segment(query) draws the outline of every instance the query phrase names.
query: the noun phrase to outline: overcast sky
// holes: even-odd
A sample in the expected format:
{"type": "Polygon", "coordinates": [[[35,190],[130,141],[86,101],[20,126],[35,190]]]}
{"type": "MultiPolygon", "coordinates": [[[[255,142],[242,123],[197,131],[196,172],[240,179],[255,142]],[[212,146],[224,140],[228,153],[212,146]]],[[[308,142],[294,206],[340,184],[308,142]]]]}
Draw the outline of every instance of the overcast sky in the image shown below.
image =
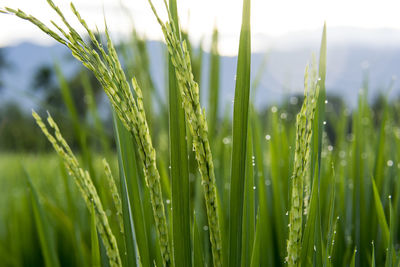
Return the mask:
{"type": "MultiPolygon", "coordinates": [[[[252,10],[251,19],[253,36],[260,34],[277,37],[293,32],[313,30],[321,30],[323,23],[327,21],[328,28],[337,26],[358,27],[366,29],[387,28],[400,29],[400,21],[399,16],[400,0],[277,0],[252,0],[252,10]]],[[[208,40],[215,24],[221,33],[228,41],[222,42],[220,49],[227,53],[237,50],[237,42],[240,29],[242,0],[177,0],[181,25],[189,31],[194,39],[200,40],[203,36],[208,40]]],[[[160,39],[161,32],[151,11],[147,0],[121,0],[126,8],[122,9],[120,0],[74,0],[73,2],[91,27],[97,25],[101,29],[103,25],[103,14],[105,14],[109,27],[114,34],[128,34],[131,25],[125,11],[131,15],[138,31],[152,39],[160,39]]],[[[0,47],[26,40],[49,44],[50,38],[41,33],[28,23],[11,16],[0,14],[0,47]]],[[[5,6],[21,9],[34,15],[45,22],[52,19],[57,21],[57,17],[44,0],[0,0],[0,7],[5,6]]],[[[69,10],[69,0],[53,0],[63,10],[67,10],[66,15],[74,21],[69,10]]],[[[161,14],[165,16],[162,0],[152,0],[161,14]]]]}

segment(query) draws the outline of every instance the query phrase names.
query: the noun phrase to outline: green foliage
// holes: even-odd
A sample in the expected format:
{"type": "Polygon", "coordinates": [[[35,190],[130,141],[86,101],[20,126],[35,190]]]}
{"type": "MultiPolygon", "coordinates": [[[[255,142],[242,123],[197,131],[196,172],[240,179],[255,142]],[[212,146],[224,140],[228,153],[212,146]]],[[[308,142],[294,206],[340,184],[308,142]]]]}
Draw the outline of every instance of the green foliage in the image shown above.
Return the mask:
{"type": "MultiPolygon", "coordinates": [[[[14,14],[31,22],[57,41],[68,47],[74,55],[93,75],[79,74],[80,93],[89,101],[81,108],[73,86],[59,70],[55,70],[61,89],[60,97],[67,115],[54,117],[64,126],[60,130],[52,118],[48,117],[51,133],[38,114],[33,113],[38,125],[58,154],[0,154],[0,222],[0,252],[1,266],[286,266],[399,266],[400,158],[400,134],[399,105],[384,98],[372,106],[367,101],[368,81],[364,81],[357,108],[350,112],[339,99],[326,95],[325,84],[327,43],[325,25],[323,30],[318,66],[314,60],[305,75],[304,96],[293,96],[297,101],[284,101],[282,105],[269,107],[264,111],[255,109],[251,100],[261,74],[257,74],[251,86],[250,79],[250,1],[244,0],[233,115],[221,116],[219,79],[220,71],[217,47],[217,29],[213,33],[208,121],[200,102],[201,51],[195,57],[188,36],[180,32],[176,0],[164,1],[168,16],[167,23],[161,20],[151,5],[164,35],[168,52],[168,101],[161,99],[153,85],[145,40],[134,31],[131,42],[119,46],[124,58],[123,66],[107,30],[103,46],[98,35],[93,33],[72,4],[72,11],[89,36],[86,42],[64,17],[60,9],[49,0],[51,6],[61,18],[63,28],[55,24],[53,30],[23,11],[7,8],[0,12],[14,14]],[[90,77],[95,77],[103,88],[111,104],[116,152],[111,149],[111,142],[107,137],[107,125],[103,124],[96,106],[96,91],[90,77]],[[20,161],[31,178],[26,181],[20,161]],[[93,139],[99,142],[101,149],[94,146],[93,139]],[[137,76],[130,83],[126,76],[137,76]],[[90,126],[87,117],[94,122],[90,126]]],[[[47,146],[24,114],[10,107],[0,121],[1,137],[14,138],[14,145],[30,146],[22,143],[31,138],[31,149],[36,151],[47,146]],[[14,130],[6,120],[27,122],[25,126],[19,122],[14,130]]],[[[41,86],[46,85],[48,73],[41,73],[41,86]]],[[[1,148],[5,147],[5,141],[0,140],[1,148]]]]}
{"type": "MultiPolygon", "coordinates": [[[[254,210],[248,210],[249,215],[244,214],[245,210],[251,208],[251,204],[247,202],[250,206],[244,209],[245,193],[246,186],[248,194],[253,193],[247,183],[251,184],[252,175],[246,175],[246,171],[251,174],[252,173],[248,168],[252,168],[252,164],[248,165],[246,160],[251,150],[247,147],[248,133],[248,123],[250,88],[251,49],[250,14],[250,0],[243,0],[243,6],[242,25],[240,37],[236,79],[233,117],[232,154],[230,189],[230,211],[229,216],[236,219],[229,220],[229,247],[228,266],[240,266],[242,253],[242,221],[244,215],[249,219],[253,216],[254,210]]],[[[253,228],[254,226],[244,224],[248,227],[253,228]]],[[[253,243],[250,237],[250,242],[244,243],[253,243]]]]}

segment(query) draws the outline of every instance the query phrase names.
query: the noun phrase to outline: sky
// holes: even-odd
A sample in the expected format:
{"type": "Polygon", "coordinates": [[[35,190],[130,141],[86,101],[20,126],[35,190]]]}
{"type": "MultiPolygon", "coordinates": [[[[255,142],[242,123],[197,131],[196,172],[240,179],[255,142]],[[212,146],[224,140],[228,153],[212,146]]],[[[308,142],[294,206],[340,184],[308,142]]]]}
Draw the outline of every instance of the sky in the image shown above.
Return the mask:
{"type": "MultiPolygon", "coordinates": [[[[252,0],[251,20],[253,36],[267,36],[276,38],[296,32],[322,30],[323,22],[327,22],[328,27],[351,27],[367,29],[387,28],[400,30],[400,20],[397,15],[400,8],[400,0],[302,0],[252,0]]],[[[220,50],[224,54],[234,54],[237,48],[240,31],[242,0],[177,0],[181,27],[188,30],[194,40],[205,40],[205,43],[209,42],[213,27],[217,27],[221,34],[220,50]]],[[[161,39],[161,31],[152,13],[147,0],[74,0],[73,2],[91,27],[98,26],[101,30],[104,24],[103,13],[114,36],[122,36],[128,34],[133,22],[139,33],[151,39],[161,39]]],[[[22,41],[31,41],[49,45],[50,38],[45,35],[28,23],[9,15],[0,14],[0,46],[12,45],[22,41]]],[[[50,9],[45,0],[0,0],[0,7],[6,6],[14,8],[19,8],[26,12],[34,15],[38,18],[47,23],[51,20],[59,21],[55,13],[50,9]]],[[[75,21],[69,9],[70,0],[53,0],[61,9],[66,11],[65,15],[75,21]]],[[[152,0],[162,17],[166,18],[162,0],[152,0]]]]}

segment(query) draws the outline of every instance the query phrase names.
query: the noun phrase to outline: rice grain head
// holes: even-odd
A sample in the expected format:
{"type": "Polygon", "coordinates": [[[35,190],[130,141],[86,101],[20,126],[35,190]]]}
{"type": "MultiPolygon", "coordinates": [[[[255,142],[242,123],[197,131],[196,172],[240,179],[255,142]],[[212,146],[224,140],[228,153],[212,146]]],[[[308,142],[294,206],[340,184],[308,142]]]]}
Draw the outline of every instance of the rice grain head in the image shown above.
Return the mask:
{"type": "Polygon", "coordinates": [[[206,205],[213,259],[214,266],[222,266],[222,245],[218,214],[216,187],[214,169],[210,144],[208,138],[208,130],[205,112],[201,107],[199,99],[199,85],[194,81],[194,77],[192,72],[189,52],[185,41],[181,42],[180,34],[175,27],[166,1],[164,1],[169,17],[169,21],[165,23],[161,20],[151,1],[149,0],[152,9],[161,27],[167,46],[168,51],[171,57],[171,61],[174,66],[184,109],[190,132],[193,137],[193,145],[202,180],[203,189],[206,205]]]}
{"type": "Polygon", "coordinates": [[[10,8],[6,8],[2,12],[13,14],[34,24],[44,32],[60,43],[68,47],[71,51],[73,56],[80,61],[87,68],[92,71],[95,76],[102,86],[110,101],[115,112],[125,126],[135,139],[138,145],[138,149],[144,172],[146,183],[149,188],[153,213],[156,225],[157,234],[164,263],[168,267],[171,263],[171,257],[168,236],[168,230],[161,188],[160,176],[156,164],[156,154],[151,141],[149,130],[143,105],[141,90],[135,78],[132,79],[132,88],[136,95],[136,101],[133,95],[130,85],[126,78],[114,46],[109,35],[107,27],[106,28],[107,52],[103,47],[94,34],[88,27],[86,22],[81,16],[71,2],[71,8],[81,25],[85,28],[90,40],[96,49],[87,44],[79,34],[68,22],[61,11],[51,0],[46,0],[61,19],[68,32],[52,21],[53,26],[57,28],[61,35],[52,30],[36,18],[23,12],[22,10],[15,10],[10,8]]]}
{"type": "Polygon", "coordinates": [[[310,185],[310,161],[312,130],[312,125],[314,117],[319,90],[316,82],[315,75],[311,75],[309,79],[309,69],[307,65],[305,72],[304,85],[305,90],[304,97],[304,101],[300,111],[297,115],[296,120],[296,141],[294,161],[294,168],[292,180],[291,206],[289,216],[289,237],[287,243],[287,256],[286,260],[289,267],[299,266],[299,260],[301,253],[302,227],[302,217],[304,212],[303,209],[303,201],[305,211],[308,204],[310,185]],[[304,194],[305,189],[306,190],[305,197],[304,194]]]}
{"type": "Polygon", "coordinates": [[[57,125],[49,114],[47,120],[49,125],[54,131],[54,136],[50,133],[41,118],[36,112],[32,111],[32,114],[41,130],[50,142],[57,153],[63,160],[65,166],[69,174],[73,178],[79,189],[88,209],[91,210],[93,204],[95,214],[96,226],[98,232],[104,244],[109,261],[111,267],[121,267],[122,265],[116,240],[111,229],[105,212],[97,192],[88,171],[82,169],[72,151],[62,135],[57,125]]]}

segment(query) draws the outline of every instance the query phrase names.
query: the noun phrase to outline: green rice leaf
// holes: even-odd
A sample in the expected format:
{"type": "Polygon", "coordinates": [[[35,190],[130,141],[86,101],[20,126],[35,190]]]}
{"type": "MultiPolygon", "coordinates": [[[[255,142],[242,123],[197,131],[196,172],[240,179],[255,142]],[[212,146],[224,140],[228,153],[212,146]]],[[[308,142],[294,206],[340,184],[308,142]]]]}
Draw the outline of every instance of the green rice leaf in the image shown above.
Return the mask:
{"type": "Polygon", "coordinates": [[[140,196],[140,187],[138,179],[136,161],[134,147],[134,142],[130,134],[122,124],[118,117],[114,115],[114,128],[117,147],[120,175],[121,198],[125,236],[125,243],[127,254],[127,264],[133,264],[128,266],[135,266],[138,254],[140,255],[140,261],[143,266],[150,266],[151,264],[147,234],[146,225],[143,212],[143,206],[142,199],[140,196]],[[135,251],[136,245],[137,244],[138,253],[135,251]]]}
{"type": "Polygon", "coordinates": [[[350,266],[351,267],[355,267],[356,257],[357,252],[357,248],[355,248],[351,259],[350,266]]]}
{"type": "Polygon", "coordinates": [[[205,266],[203,250],[203,246],[201,237],[199,231],[196,218],[196,214],[194,214],[193,217],[192,237],[193,243],[193,266],[198,267],[205,266]]]}
{"type": "Polygon", "coordinates": [[[393,211],[391,200],[391,196],[389,196],[389,201],[390,221],[390,230],[389,235],[390,233],[389,243],[387,248],[386,261],[385,265],[386,267],[390,267],[394,265],[393,263],[396,262],[396,253],[395,253],[393,244],[395,236],[394,237],[395,229],[393,211]]]}
{"type": "Polygon", "coordinates": [[[390,234],[389,228],[386,219],[378,190],[374,179],[372,179],[372,186],[374,198],[375,208],[377,213],[378,221],[381,227],[383,236],[384,246],[384,247],[388,247],[389,244],[390,234]]]}
{"type": "MultiPolygon", "coordinates": [[[[169,76],[169,130],[170,152],[172,191],[172,233],[174,262],[176,266],[191,266],[190,216],[190,192],[189,181],[188,158],[185,115],[182,106],[182,102],[178,86],[175,70],[171,60],[171,55],[168,56],[169,66],[168,70],[169,76]]],[[[169,6],[175,29],[179,31],[178,17],[177,10],[176,0],[169,0],[169,6]]]]}
{"type": "MultiPolygon", "coordinates": [[[[315,118],[313,124],[313,144],[311,166],[311,170],[314,171],[314,167],[319,166],[321,169],[321,157],[322,141],[322,137],[324,129],[325,111],[325,106],[326,92],[325,88],[326,68],[326,51],[327,47],[326,30],[326,24],[324,24],[320,49],[319,65],[318,74],[319,75],[318,80],[319,93],[317,102],[317,106],[315,114],[315,118]],[[315,164],[318,160],[318,165],[315,164]]],[[[317,176],[319,180],[320,170],[317,171],[317,176]]]]}
{"type": "Polygon", "coordinates": [[[243,7],[242,27],[240,37],[236,79],[233,121],[233,147],[232,152],[231,175],[230,210],[229,231],[230,245],[229,252],[228,265],[232,267],[236,266],[240,266],[241,262],[242,238],[242,225],[243,211],[246,159],[247,134],[249,105],[250,85],[251,38],[250,31],[250,0],[243,0],[243,7]]]}
{"type": "Polygon", "coordinates": [[[374,243],[372,240],[372,245],[371,260],[371,267],[376,267],[375,256],[375,248],[374,243]]]}
{"type": "MultiPolygon", "coordinates": [[[[319,199],[318,186],[318,179],[314,178],[312,186],[311,197],[309,206],[309,210],[302,240],[301,253],[301,266],[308,266],[312,265],[314,260],[314,256],[317,251],[317,246],[316,242],[317,238],[317,229],[321,229],[317,225],[319,221],[318,220],[319,199]]],[[[317,164],[314,175],[317,175],[318,163],[317,164]]]]}
{"type": "Polygon", "coordinates": [[[252,247],[252,251],[250,263],[249,267],[255,267],[260,266],[260,247],[261,231],[262,225],[261,227],[260,213],[260,209],[258,209],[256,223],[256,230],[254,239],[254,243],[252,247]]]}
{"type": "Polygon", "coordinates": [[[247,139],[248,142],[247,147],[247,158],[246,175],[244,197],[243,217],[242,228],[242,261],[241,266],[249,266],[251,260],[253,248],[255,227],[255,194],[256,188],[254,180],[254,174],[255,158],[253,154],[252,128],[249,124],[247,139]]]}
{"type": "Polygon", "coordinates": [[[33,210],[34,218],[42,252],[43,254],[45,265],[47,267],[59,267],[60,265],[52,233],[51,234],[52,229],[49,223],[42,205],[40,202],[38,193],[33,185],[30,176],[24,168],[25,175],[27,179],[28,185],[30,190],[31,200],[33,210]]]}
{"type": "Polygon", "coordinates": [[[218,52],[218,32],[217,28],[214,28],[212,39],[210,57],[210,67],[209,78],[210,76],[209,85],[209,108],[208,112],[209,126],[209,133],[213,136],[216,132],[216,127],[218,119],[218,112],[220,81],[220,56],[218,52]]]}

